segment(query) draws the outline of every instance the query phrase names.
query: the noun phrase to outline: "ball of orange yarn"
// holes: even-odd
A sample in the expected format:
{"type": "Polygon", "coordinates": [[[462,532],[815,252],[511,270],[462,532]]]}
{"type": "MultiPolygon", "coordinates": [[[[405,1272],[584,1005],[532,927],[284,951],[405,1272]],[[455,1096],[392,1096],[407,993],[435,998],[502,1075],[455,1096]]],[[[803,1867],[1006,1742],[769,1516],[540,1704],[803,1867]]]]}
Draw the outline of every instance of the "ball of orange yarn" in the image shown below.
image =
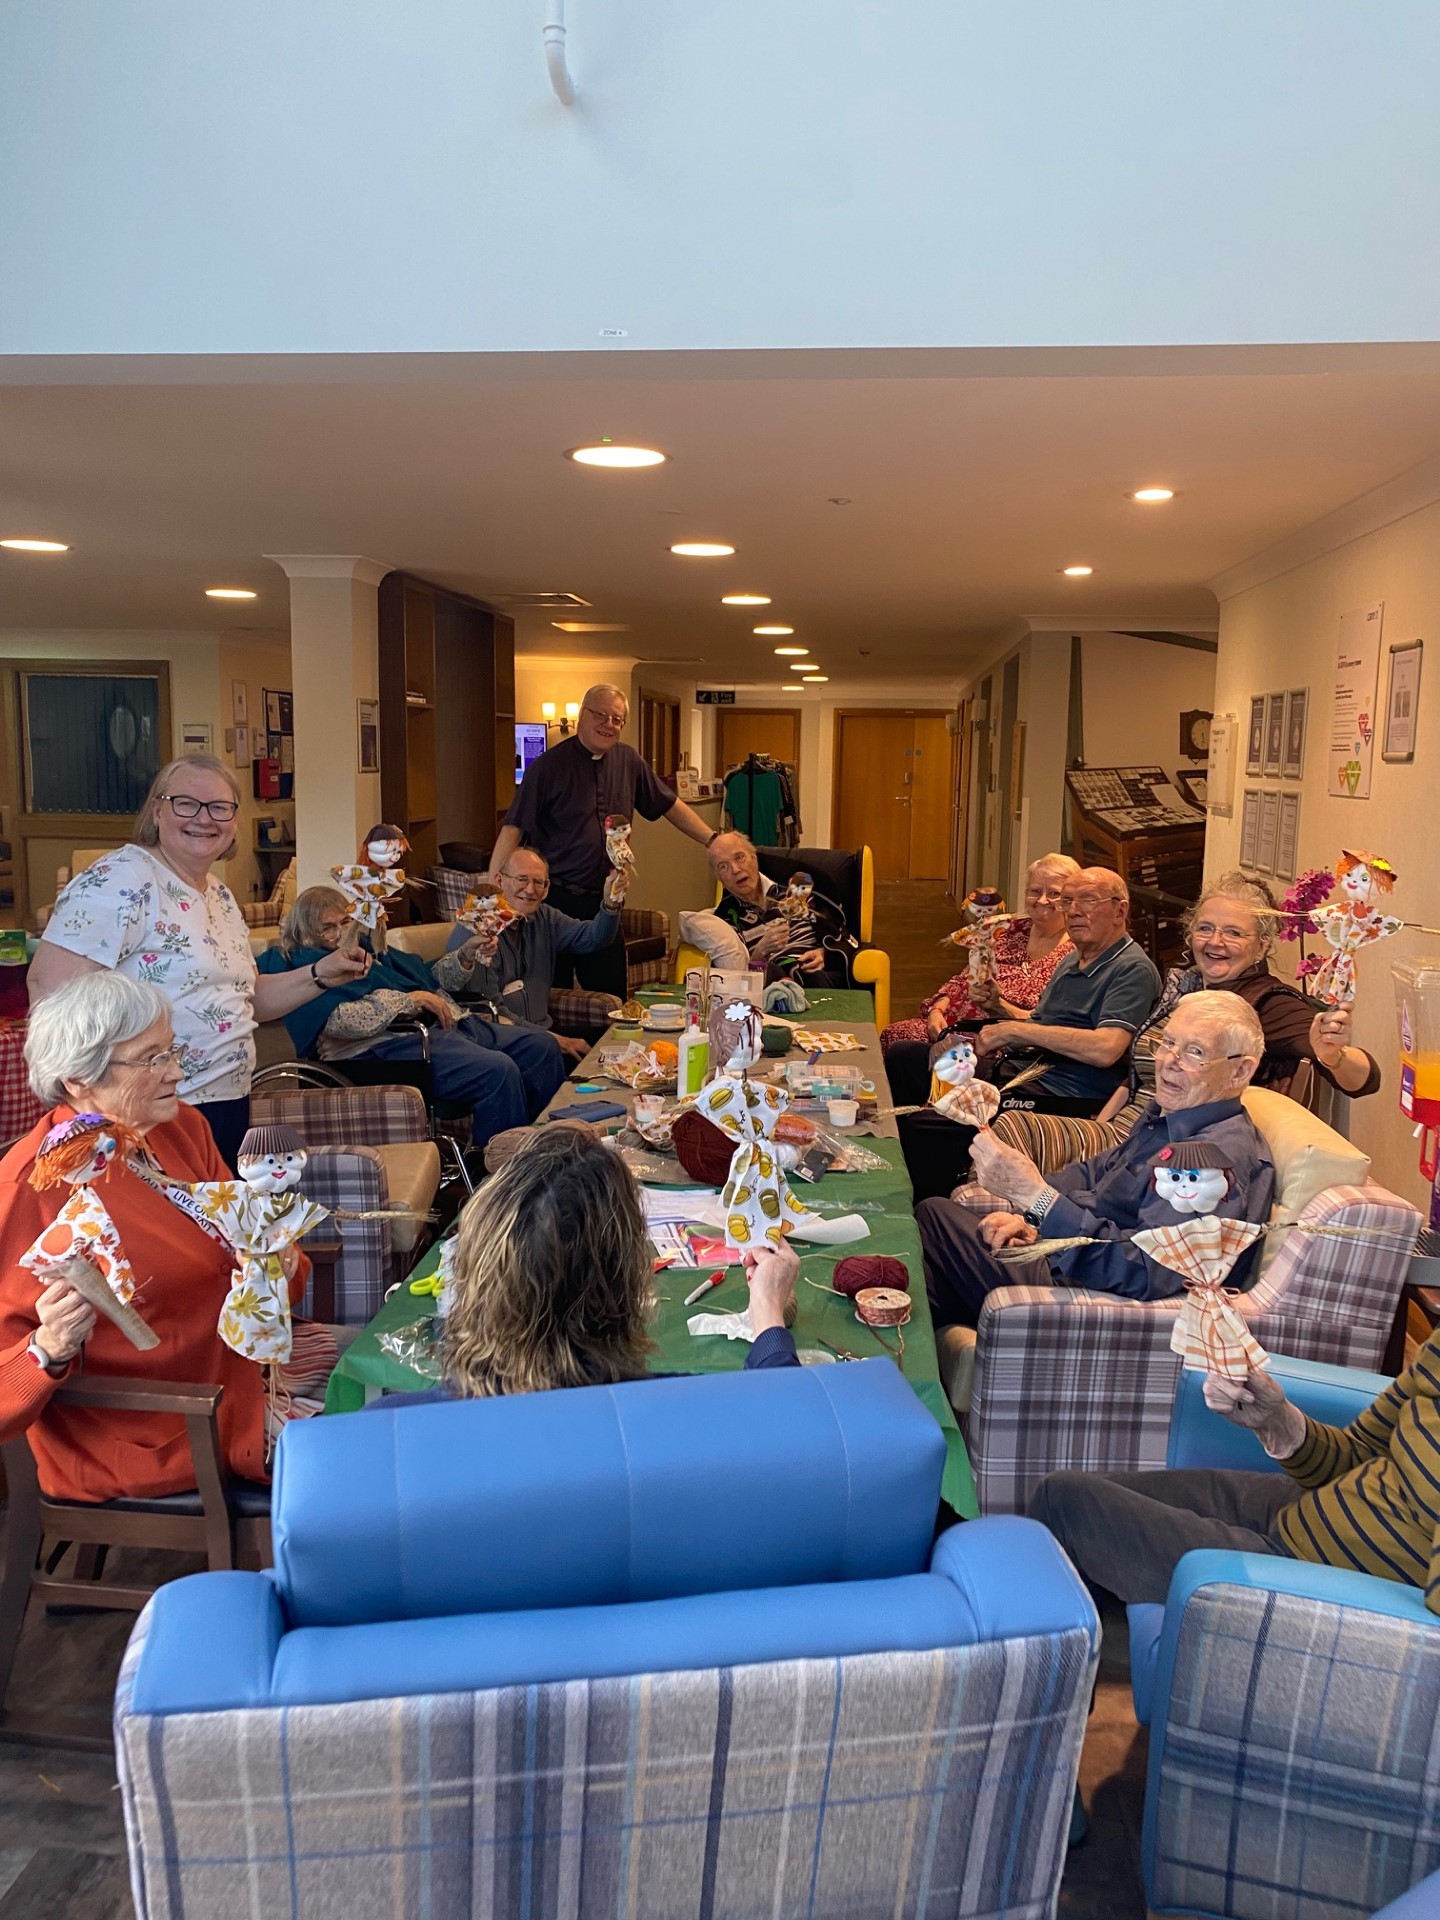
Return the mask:
{"type": "Polygon", "coordinates": [[[658,1066],[668,1073],[678,1072],[678,1049],[674,1043],[663,1039],[658,1039],[651,1042],[647,1050],[651,1055],[658,1066]]]}
{"type": "Polygon", "coordinates": [[[671,1136],[676,1156],[686,1173],[701,1184],[719,1187],[726,1181],[738,1141],[692,1108],[682,1112],[674,1121],[671,1136]]]}
{"type": "Polygon", "coordinates": [[[909,1292],[910,1276],[904,1263],[891,1255],[849,1256],[839,1261],[833,1271],[831,1284],[836,1292],[852,1298],[863,1289],[881,1287],[909,1292]]]}

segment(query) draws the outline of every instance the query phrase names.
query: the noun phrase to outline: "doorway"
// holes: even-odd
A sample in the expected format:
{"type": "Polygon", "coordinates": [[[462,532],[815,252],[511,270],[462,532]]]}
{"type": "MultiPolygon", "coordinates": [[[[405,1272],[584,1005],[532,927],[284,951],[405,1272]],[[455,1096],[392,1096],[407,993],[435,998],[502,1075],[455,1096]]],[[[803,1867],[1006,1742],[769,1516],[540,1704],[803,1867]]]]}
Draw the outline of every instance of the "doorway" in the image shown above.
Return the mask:
{"type": "Polygon", "coordinates": [[[744,762],[750,753],[767,753],[782,762],[798,767],[799,735],[799,709],[717,708],[716,765],[721,777],[731,768],[744,762]]]}
{"type": "Polygon", "coordinates": [[[831,844],[841,848],[871,847],[876,879],[942,879],[948,878],[953,794],[953,741],[944,711],[836,710],[831,844]]]}

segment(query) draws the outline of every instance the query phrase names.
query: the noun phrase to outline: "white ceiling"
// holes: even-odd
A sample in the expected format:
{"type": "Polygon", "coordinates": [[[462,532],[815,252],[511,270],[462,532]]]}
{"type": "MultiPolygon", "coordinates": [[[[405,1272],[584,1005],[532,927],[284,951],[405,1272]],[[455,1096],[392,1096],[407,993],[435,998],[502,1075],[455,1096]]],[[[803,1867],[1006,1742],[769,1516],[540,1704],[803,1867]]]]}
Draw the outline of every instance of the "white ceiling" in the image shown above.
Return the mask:
{"type": "Polygon", "coordinates": [[[74,551],[52,560],[0,552],[0,625],[6,628],[277,628],[286,624],[286,582],[265,553],[359,553],[480,596],[566,588],[594,603],[584,618],[628,624],[629,634],[569,639],[532,614],[519,627],[524,651],[701,659],[708,678],[778,679],[770,642],[749,634],[760,619],[792,623],[827,672],[846,681],[957,673],[979,648],[1021,617],[1058,626],[1213,627],[1217,605],[1205,582],[1440,449],[1440,347],[1394,349],[1122,353],[578,356],[280,361],[0,363],[0,533],[62,538],[74,551]],[[672,457],[660,470],[613,474],[576,469],[562,451],[603,434],[659,446],[672,457]],[[666,549],[686,537],[732,541],[734,559],[682,562],[666,549]],[[200,597],[207,584],[252,585],[260,600],[225,609],[200,597]],[[771,593],[775,605],[756,613],[722,608],[720,594],[738,588],[771,593]],[[1154,481],[1179,490],[1169,506],[1138,508],[1126,493],[1154,481]],[[1080,560],[1096,568],[1088,582],[1067,582],[1057,570],[1080,560]]]}

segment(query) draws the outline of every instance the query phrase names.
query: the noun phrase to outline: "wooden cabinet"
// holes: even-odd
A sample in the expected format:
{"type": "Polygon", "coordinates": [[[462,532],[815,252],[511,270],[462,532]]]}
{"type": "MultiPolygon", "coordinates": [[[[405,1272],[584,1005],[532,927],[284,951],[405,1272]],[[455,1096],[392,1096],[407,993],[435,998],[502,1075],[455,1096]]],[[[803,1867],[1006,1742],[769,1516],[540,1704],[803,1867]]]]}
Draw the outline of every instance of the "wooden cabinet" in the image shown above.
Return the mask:
{"type": "Polygon", "coordinates": [[[405,829],[413,851],[408,865],[419,875],[440,859],[440,845],[454,839],[492,845],[500,818],[514,796],[514,622],[477,601],[396,571],[385,578],[378,591],[382,813],[405,829]]]}

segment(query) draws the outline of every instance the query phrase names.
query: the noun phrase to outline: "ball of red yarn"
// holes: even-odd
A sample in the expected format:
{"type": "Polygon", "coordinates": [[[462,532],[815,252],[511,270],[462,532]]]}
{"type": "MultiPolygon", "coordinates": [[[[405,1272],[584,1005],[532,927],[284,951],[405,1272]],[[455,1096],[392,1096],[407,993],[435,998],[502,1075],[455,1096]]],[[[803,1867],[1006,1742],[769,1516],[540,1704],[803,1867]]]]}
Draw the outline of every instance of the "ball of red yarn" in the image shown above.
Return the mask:
{"type": "Polygon", "coordinates": [[[910,1285],[909,1271],[902,1261],[892,1256],[870,1255],[848,1257],[839,1261],[833,1271],[832,1284],[835,1291],[851,1299],[864,1288],[886,1287],[908,1292],[910,1285]]]}
{"type": "Polygon", "coordinates": [[[673,1123],[672,1140],[677,1158],[686,1173],[700,1183],[718,1187],[725,1183],[738,1141],[692,1108],[681,1113],[673,1123]]]}

